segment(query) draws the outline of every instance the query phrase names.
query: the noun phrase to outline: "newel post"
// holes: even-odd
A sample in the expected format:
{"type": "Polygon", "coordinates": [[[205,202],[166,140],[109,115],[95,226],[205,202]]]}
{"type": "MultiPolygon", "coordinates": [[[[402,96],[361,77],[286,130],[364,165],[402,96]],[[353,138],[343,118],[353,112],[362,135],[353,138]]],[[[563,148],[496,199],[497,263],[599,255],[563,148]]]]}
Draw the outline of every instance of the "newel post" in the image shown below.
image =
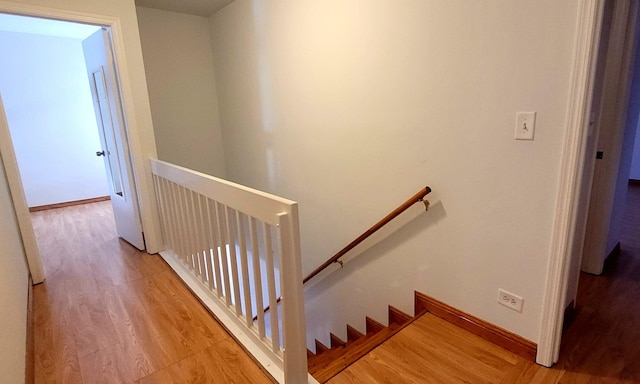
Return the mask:
{"type": "Polygon", "coordinates": [[[291,206],[291,212],[278,214],[278,221],[280,244],[282,252],[281,263],[281,283],[283,319],[284,365],[285,383],[291,384],[306,383],[308,379],[306,345],[306,329],[304,307],[304,294],[302,280],[302,271],[300,239],[298,220],[298,208],[296,204],[291,206]]]}

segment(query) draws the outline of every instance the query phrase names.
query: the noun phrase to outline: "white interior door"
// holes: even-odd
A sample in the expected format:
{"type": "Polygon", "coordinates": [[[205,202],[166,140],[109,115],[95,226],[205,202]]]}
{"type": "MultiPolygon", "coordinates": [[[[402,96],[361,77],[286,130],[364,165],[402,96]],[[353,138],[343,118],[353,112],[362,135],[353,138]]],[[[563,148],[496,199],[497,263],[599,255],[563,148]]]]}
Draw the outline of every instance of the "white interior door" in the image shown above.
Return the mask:
{"type": "Polygon", "coordinates": [[[110,193],[118,235],[140,250],[145,249],[140,214],[128,145],[118,84],[113,57],[108,29],[104,28],[82,41],[87,71],[92,93],[97,124],[102,148],[96,148],[96,155],[104,157],[106,171],[110,187],[110,193]]]}

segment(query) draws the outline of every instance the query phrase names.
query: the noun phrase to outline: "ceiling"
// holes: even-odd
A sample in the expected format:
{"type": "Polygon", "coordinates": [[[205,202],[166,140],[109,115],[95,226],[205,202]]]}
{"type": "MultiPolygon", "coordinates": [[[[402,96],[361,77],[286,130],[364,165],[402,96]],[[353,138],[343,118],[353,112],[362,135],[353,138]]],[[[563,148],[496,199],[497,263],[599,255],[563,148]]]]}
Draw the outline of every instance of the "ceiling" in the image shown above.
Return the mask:
{"type": "Polygon", "coordinates": [[[211,15],[233,1],[234,0],[135,0],[136,5],[140,6],[189,14],[207,17],[211,15]]]}

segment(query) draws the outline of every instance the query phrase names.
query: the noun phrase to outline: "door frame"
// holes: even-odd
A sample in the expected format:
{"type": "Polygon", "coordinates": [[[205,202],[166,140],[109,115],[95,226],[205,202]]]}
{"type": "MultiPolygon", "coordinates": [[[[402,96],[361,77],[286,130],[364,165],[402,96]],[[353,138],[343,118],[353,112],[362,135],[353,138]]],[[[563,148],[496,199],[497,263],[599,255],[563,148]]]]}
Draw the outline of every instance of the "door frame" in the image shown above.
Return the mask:
{"type": "MultiPolygon", "coordinates": [[[[33,5],[0,1],[0,13],[82,23],[110,28],[115,66],[119,79],[120,92],[125,124],[125,135],[129,144],[129,151],[127,155],[131,157],[133,172],[133,177],[136,189],[143,229],[148,253],[159,253],[162,249],[162,239],[152,176],[150,172],[149,158],[156,158],[156,152],[154,143],[146,143],[144,150],[140,139],[144,136],[145,141],[154,140],[150,114],[146,116],[147,111],[141,111],[143,120],[149,124],[150,132],[139,127],[136,117],[136,111],[132,89],[131,77],[127,67],[125,46],[120,18],[116,17],[59,9],[44,7],[33,5]]],[[[38,261],[34,263],[34,269],[29,271],[34,276],[41,276],[42,270],[35,267],[39,262],[39,254],[34,251],[33,247],[24,246],[27,257],[38,261]]],[[[7,174],[9,187],[24,192],[19,174],[7,174]]],[[[0,146],[0,153],[4,161],[13,162],[17,164],[12,146],[10,151],[0,146]]],[[[24,216],[24,212],[28,212],[26,201],[14,201],[14,208],[24,216]]],[[[29,239],[33,233],[32,226],[20,227],[22,239],[29,239]]]]}
{"type": "Polygon", "coordinates": [[[585,235],[577,232],[577,218],[581,208],[579,205],[590,120],[600,33],[604,4],[604,0],[583,0],[579,4],[570,90],[568,97],[569,102],[566,120],[566,132],[563,146],[559,184],[557,193],[555,214],[552,232],[552,238],[547,271],[547,280],[543,297],[540,334],[537,351],[536,362],[545,366],[551,366],[558,360],[568,283],[570,276],[570,265],[574,245],[583,241],[577,241],[576,236],[585,235]]]}
{"type": "MultiPolygon", "coordinates": [[[[558,361],[563,325],[565,307],[568,303],[568,282],[579,277],[571,272],[571,263],[580,265],[586,233],[586,225],[584,221],[589,210],[590,203],[584,204],[584,197],[591,194],[594,158],[588,157],[596,154],[586,152],[589,140],[597,66],[600,59],[608,59],[599,57],[600,34],[603,22],[605,2],[612,0],[584,0],[580,4],[572,80],[567,117],[567,129],[561,166],[560,185],[557,200],[556,210],[543,306],[541,330],[536,361],[540,364],[549,366],[558,361]]],[[[625,40],[635,39],[639,27],[631,17],[637,17],[638,5],[632,3],[625,24],[633,27],[626,31],[625,40]]],[[[623,55],[633,54],[635,48],[633,44],[625,44],[623,55]]],[[[598,127],[594,126],[593,134],[597,140],[599,134],[598,127]]],[[[620,123],[626,125],[626,113],[620,123]]]]}

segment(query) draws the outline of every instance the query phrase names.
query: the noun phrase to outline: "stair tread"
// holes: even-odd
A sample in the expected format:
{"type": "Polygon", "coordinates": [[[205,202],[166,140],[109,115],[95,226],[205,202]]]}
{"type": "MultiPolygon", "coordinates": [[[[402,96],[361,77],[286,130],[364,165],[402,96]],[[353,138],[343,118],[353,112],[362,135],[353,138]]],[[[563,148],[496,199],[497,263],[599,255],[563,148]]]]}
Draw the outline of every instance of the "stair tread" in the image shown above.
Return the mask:
{"type": "Polygon", "coordinates": [[[393,324],[384,328],[378,332],[368,334],[359,339],[347,343],[344,348],[338,348],[327,351],[321,355],[317,355],[309,360],[309,372],[321,383],[325,382],[365,355],[399,331],[403,327],[397,324],[393,324]]]}

